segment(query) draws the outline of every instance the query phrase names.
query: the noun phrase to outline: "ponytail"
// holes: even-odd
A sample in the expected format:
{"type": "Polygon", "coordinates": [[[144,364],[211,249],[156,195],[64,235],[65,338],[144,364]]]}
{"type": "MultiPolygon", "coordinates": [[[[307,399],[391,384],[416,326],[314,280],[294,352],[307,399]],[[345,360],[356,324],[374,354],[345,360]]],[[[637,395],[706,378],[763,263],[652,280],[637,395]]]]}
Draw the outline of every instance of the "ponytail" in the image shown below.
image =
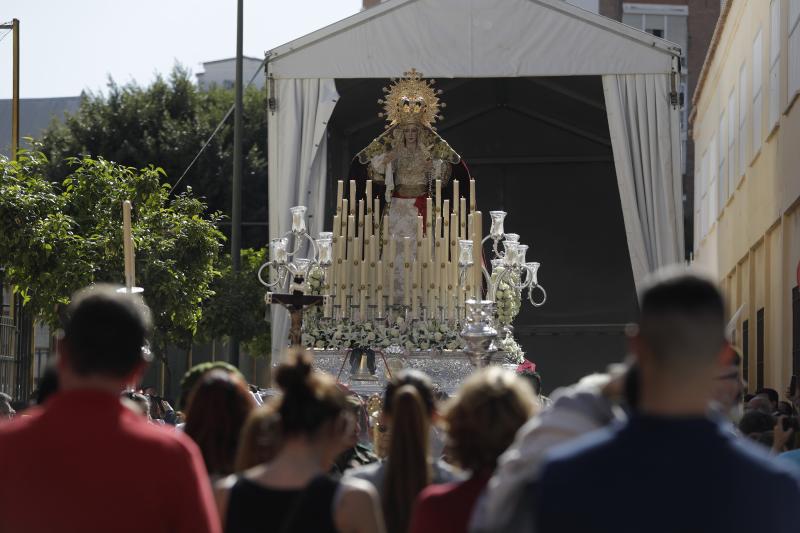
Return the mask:
{"type": "Polygon", "coordinates": [[[397,383],[393,383],[387,390],[387,412],[392,418],[391,436],[384,478],[383,507],[388,533],[407,533],[415,501],[421,490],[431,483],[432,474],[429,458],[430,419],[432,409],[432,396],[430,388],[426,387],[428,380],[401,380],[397,383]]]}

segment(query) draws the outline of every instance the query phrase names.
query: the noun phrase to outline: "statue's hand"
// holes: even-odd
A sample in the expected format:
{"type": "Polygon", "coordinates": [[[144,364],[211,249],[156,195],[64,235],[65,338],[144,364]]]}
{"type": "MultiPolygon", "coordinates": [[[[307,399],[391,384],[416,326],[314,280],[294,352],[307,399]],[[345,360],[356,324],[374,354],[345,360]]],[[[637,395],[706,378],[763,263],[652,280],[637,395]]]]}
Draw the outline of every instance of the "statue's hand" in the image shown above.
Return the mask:
{"type": "Polygon", "coordinates": [[[433,168],[433,162],[431,159],[427,159],[424,163],[424,168],[427,170],[432,170],[433,168]]]}
{"type": "Polygon", "coordinates": [[[397,159],[398,155],[395,151],[390,151],[390,152],[386,154],[384,158],[384,162],[385,164],[389,164],[393,162],[397,159]]]}

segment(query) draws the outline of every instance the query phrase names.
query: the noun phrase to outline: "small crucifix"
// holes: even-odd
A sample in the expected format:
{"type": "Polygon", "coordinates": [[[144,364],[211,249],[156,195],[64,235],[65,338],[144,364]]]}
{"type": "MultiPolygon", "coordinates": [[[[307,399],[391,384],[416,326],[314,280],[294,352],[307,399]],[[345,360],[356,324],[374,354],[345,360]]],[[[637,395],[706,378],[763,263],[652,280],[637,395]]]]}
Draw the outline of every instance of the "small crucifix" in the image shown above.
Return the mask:
{"type": "MultiPolygon", "coordinates": [[[[268,292],[265,300],[268,305],[273,304],[278,304],[283,306],[289,311],[291,318],[291,324],[289,334],[290,346],[301,346],[303,314],[306,307],[308,307],[322,304],[327,297],[323,295],[305,295],[302,290],[296,289],[289,294],[268,292]]],[[[299,279],[302,284],[302,278],[295,277],[295,283],[299,279]]],[[[292,284],[295,288],[298,285],[292,284]]]]}

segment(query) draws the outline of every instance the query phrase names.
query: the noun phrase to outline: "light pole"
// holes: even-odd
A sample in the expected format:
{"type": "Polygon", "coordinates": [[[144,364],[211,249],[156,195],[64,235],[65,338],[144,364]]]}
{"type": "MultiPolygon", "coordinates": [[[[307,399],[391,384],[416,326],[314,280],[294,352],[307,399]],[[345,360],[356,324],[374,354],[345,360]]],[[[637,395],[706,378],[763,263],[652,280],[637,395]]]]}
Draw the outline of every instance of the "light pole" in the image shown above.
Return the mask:
{"type": "MultiPolygon", "coordinates": [[[[234,144],[233,153],[232,207],[231,252],[232,269],[235,274],[240,271],[241,232],[241,185],[242,177],[243,95],[243,0],[237,0],[237,30],[235,76],[234,144]]],[[[238,368],[239,364],[239,339],[233,336],[230,340],[229,353],[229,362],[238,368]]]]}

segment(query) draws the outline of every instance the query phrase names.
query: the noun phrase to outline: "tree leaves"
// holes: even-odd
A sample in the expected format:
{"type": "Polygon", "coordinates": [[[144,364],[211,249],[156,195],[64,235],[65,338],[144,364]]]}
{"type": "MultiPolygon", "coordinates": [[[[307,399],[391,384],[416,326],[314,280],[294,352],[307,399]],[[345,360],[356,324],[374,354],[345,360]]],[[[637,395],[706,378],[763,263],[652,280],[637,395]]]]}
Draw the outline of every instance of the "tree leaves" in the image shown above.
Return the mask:
{"type": "Polygon", "coordinates": [[[267,259],[265,250],[244,249],[241,253],[241,269],[237,274],[232,271],[229,255],[221,256],[217,267],[221,274],[212,284],[213,295],[203,305],[202,318],[198,328],[198,337],[206,341],[216,338],[235,336],[243,342],[248,353],[254,356],[263,356],[271,350],[269,325],[265,321],[266,305],[263,298],[265,290],[256,277],[258,269],[267,259]]]}
{"type": "Polygon", "coordinates": [[[59,184],[51,182],[46,175],[50,164],[40,151],[21,151],[17,162],[0,158],[0,262],[6,269],[5,278],[14,285],[36,315],[53,327],[59,326],[56,304],[66,304],[73,292],[91,283],[106,282],[121,284],[124,279],[122,232],[122,202],[128,198],[133,204],[132,230],[136,251],[137,284],[145,288],[144,296],[153,313],[157,338],[154,346],[159,349],[166,342],[186,347],[196,330],[201,314],[201,303],[213,294],[210,285],[219,274],[216,266],[223,237],[216,227],[223,215],[217,213],[205,215],[205,204],[193,196],[191,189],[172,198],[160,181],[164,170],[151,165],[140,169],[121,165],[102,158],[69,158],[70,172],[59,184]]]}
{"type": "MultiPolygon", "coordinates": [[[[67,115],[64,122],[54,122],[42,136],[42,150],[50,159],[47,175],[59,182],[72,172],[75,155],[86,154],[138,168],[154,164],[163,181],[168,175],[173,181],[179,178],[233,103],[233,91],[219,88],[202,91],[197,89],[186,69],[176,65],[167,80],[159,77],[147,88],[131,83],[121,86],[109,79],[107,94],[84,93],[80,107],[74,114],[67,115]]],[[[244,93],[243,184],[243,220],[267,221],[266,90],[251,87],[244,93]]],[[[232,117],[222,128],[186,176],[178,190],[191,186],[207,201],[210,212],[229,213],[231,202],[230,186],[233,156],[233,122],[232,117]]],[[[266,232],[254,233],[245,231],[245,245],[260,246],[266,243],[266,232]]]]}

